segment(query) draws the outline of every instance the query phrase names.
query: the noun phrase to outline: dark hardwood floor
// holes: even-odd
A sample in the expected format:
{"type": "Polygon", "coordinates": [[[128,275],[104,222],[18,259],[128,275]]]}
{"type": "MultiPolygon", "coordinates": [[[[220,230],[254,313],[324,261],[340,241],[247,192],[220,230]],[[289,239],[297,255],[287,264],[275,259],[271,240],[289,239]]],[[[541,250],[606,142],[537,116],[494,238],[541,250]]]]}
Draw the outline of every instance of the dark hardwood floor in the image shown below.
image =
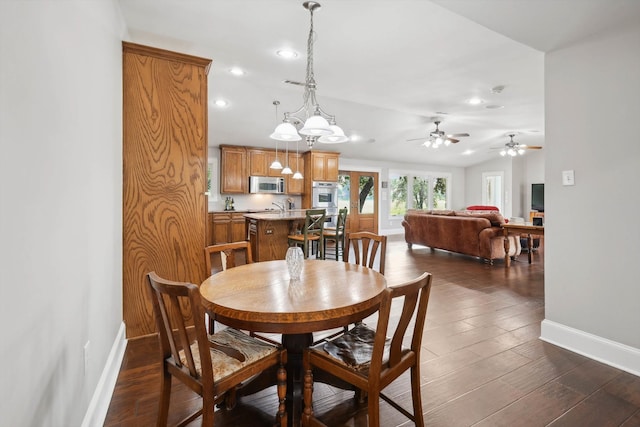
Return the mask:
{"type": "MultiPolygon", "coordinates": [[[[402,236],[390,236],[387,251],[386,275],[390,284],[398,283],[426,271],[433,273],[433,285],[424,334],[421,369],[424,418],[428,426],[640,426],[640,378],[539,340],[541,322],[544,318],[544,299],[543,248],[534,254],[534,263],[529,266],[525,253],[507,270],[501,260],[491,266],[473,258],[416,246],[408,251],[402,236]]],[[[156,340],[145,338],[129,342],[104,426],[155,426],[160,379],[156,340]]],[[[351,392],[346,392],[317,383],[314,392],[314,410],[328,426],[366,426],[366,405],[357,405],[351,392]]],[[[219,410],[216,414],[216,426],[270,426],[276,411],[276,394],[273,388],[241,400],[233,411],[219,410]]],[[[170,422],[174,422],[201,406],[199,397],[181,384],[174,383],[170,412],[170,422]]],[[[409,378],[405,375],[387,388],[386,393],[411,409],[409,378]]],[[[382,400],[381,405],[381,426],[408,426],[413,424],[382,400]]],[[[191,425],[201,425],[199,419],[191,425]]]]}

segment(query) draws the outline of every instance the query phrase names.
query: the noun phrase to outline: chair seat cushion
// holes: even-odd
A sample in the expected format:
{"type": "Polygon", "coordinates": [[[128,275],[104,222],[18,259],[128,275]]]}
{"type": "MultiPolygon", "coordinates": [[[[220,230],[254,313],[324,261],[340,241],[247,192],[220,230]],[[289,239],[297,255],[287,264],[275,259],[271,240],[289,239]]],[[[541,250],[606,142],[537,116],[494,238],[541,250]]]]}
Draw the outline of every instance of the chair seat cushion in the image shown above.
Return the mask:
{"type": "MultiPolygon", "coordinates": [[[[213,344],[210,348],[214,379],[217,381],[237,371],[243,367],[250,364],[278,351],[277,347],[268,344],[263,341],[254,338],[245,333],[233,328],[227,328],[209,336],[209,341],[213,344]]],[[[190,345],[198,375],[202,375],[200,355],[197,341],[190,345]]],[[[187,363],[183,350],[179,350],[180,358],[183,365],[187,363]]]]}
{"type": "MultiPolygon", "coordinates": [[[[359,372],[367,372],[370,366],[376,331],[363,323],[358,323],[355,327],[338,337],[312,348],[313,351],[323,351],[342,363],[359,372]]],[[[385,348],[383,354],[383,366],[387,364],[388,360],[390,344],[390,339],[386,338],[385,348]]]]}

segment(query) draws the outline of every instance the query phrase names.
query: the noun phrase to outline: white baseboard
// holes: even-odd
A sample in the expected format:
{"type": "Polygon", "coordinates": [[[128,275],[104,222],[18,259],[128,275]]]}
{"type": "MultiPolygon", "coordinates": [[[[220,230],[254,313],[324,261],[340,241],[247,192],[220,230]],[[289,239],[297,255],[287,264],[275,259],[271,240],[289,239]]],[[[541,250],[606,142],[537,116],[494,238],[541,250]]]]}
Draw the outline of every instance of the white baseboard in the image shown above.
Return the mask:
{"type": "Polygon", "coordinates": [[[547,342],[558,346],[630,373],[640,377],[640,349],[632,347],[548,320],[544,320],[541,325],[541,334],[540,339],[547,342]]]}
{"type": "Polygon", "coordinates": [[[94,427],[103,426],[105,421],[111,399],[117,380],[127,343],[125,331],[125,324],[122,322],[119,330],[108,357],[104,368],[95,390],[81,426],[84,427],[94,427]]]}

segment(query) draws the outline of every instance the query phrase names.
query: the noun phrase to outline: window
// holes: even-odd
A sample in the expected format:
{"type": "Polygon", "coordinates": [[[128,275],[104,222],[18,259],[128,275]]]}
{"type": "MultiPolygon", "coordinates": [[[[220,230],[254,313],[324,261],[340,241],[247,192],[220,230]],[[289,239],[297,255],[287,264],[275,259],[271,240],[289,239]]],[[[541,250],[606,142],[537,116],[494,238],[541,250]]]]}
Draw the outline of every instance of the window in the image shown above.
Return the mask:
{"type": "Polygon", "coordinates": [[[408,209],[450,209],[450,201],[449,190],[450,174],[436,173],[413,173],[409,175],[390,171],[390,185],[391,189],[390,206],[390,216],[401,216],[405,214],[408,209]],[[407,189],[411,189],[411,195],[409,198],[407,189]]]}
{"type": "Polygon", "coordinates": [[[391,201],[390,212],[390,216],[401,216],[405,214],[407,209],[407,176],[394,175],[390,174],[391,201]]]}

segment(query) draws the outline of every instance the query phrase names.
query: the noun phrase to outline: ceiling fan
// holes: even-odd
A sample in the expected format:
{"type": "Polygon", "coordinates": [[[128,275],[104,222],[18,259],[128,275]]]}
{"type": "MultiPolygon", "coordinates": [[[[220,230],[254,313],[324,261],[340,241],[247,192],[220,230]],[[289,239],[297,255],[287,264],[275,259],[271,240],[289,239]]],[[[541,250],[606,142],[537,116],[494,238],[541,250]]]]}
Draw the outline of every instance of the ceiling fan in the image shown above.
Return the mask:
{"type": "Polygon", "coordinates": [[[408,139],[407,142],[422,140],[420,141],[424,141],[422,145],[428,147],[437,148],[442,145],[448,146],[452,143],[458,143],[460,137],[466,137],[471,136],[467,133],[447,134],[443,131],[439,129],[440,120],[435,120],[434,123],[436,127],[434,131],[430,132],[427,138],[420,138],[408,139]]]}
{"type": "MultiPolygon", "coordinates": [[[[525,152],[525,150],[536,149],[542,149],[542,146],[528,146],[525,144],[521,144],[513,140],[515,135],[514,133],[506,135],[511,139],[505,146],[500,153],[501,156],[509,155],[512,156],[523,155],[525,152]]],[[[497,147],[493,149],[499,149],[502,147],[497,147]]]]}

